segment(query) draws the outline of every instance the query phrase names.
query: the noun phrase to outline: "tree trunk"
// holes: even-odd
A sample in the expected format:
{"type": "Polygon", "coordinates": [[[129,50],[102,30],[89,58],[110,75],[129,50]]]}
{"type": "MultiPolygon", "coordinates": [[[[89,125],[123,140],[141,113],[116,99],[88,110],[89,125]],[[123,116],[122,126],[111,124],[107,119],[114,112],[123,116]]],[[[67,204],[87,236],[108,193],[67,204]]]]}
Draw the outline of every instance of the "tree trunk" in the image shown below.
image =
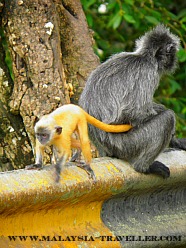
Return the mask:
{"type": "Polygon", "coordinates": [[[2,44],[5,38],[1,37],[0,50],[0,171],[6,170],[10,170],[14,168],[20,168],[26,161],[30,161],[33,157],[28,137],[25,131],[24,125],[22,119],[20,115],[14,115],[10,113],[10,109],[8,105],[9,99],[10,98],[13,86],[13,82],[9,76],[5,62],[5,56],[2,44]]]}
{"type": "MultiPolygon", "coordinates": [[[[3,24],[12,60],[13,73],[14,77],[13,84],[8,91],[12,91],[10,99],[6,97],[4,100],[6,107],[5,109],[0,105],[2,116],[7,117],[10,122],[15,124],[16,129],[7,130],[8,126],[14,127],[8,123],[4,123],[1,127],[5,136],[2,137],[1,147],[3,156],[7,157],[15,169],[18,165],[22,167],[33,162],[32,147],[34,147],[35,141],[33,129],[36,117],[49,113],[59,106],[69,102],[72,95],[74,103],[78,98],[80,93],[80,89],[84,86],[86,78],[93,69],[97,66],[99,62],[92,49],[92,38],[89,32],[83,11],[80,2],[76,0],[66,1],[38,0],[6,0],[3,12],[3,24]],[[22,145],[12,141],[17,136],[22,145]],[[6,155],[5,148],[7,145],[10,155],[6,155]],[[7,135],[11,137],[5,144],[5,138],[7,135]],[[10,135],[12,130],[12,137],[10,135]]],[[[2,80],[1,87],[6,83],[2,80]]],[[[7,91],[2,88],[3,94],[7,91]]]]}
{"type": "Polygon", "coordinates": [[[56,0],[58,15],[59,13],[60,23],[61,47],[63,56],[62,58],[66,77],[69,84],[73,86],[74,94],[71,98],[71,102],[77,103],[78,100],[84,86],[87,78],[91,71],[97,67],[99,63],[99,59],[97,57],[94,53],[92,47],[93,43],[92,32],[88,29],[86,20],[80,1],[72,0],[63,0],[61,5],[61,0],[56,0]]]}

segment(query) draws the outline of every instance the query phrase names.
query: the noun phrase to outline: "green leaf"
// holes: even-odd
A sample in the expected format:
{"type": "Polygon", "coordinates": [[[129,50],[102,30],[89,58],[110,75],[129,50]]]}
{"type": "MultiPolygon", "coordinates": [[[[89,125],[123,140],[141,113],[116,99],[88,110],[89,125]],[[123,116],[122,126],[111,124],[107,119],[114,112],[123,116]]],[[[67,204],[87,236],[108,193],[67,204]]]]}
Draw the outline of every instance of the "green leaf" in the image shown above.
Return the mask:
{"type": "Polygon", "coordinates": [[[155,17],[154,18],[160,21],[161,19],[161,13],[153,9],[148,8],[149,14],[151,14],[150,18],[151,17],[155,17]]]}
{"type": "Polygon", "coordinates": [[[134,4],[134,0],[125,0],[125,3],[130,5],[133,6],[134,4]]]}
{"type": "Polygon", "coordinates": [[[158,21],[155,17],[149,16],[145,16],[145,19],[150,23],[157,25],[159,23],[159,19],[158,21]]]}
{"type": "Polygon", "coordinates": [[[186,60],[186,50],[182,48],[178,51],[177,55],[180,62],[185,62],[186,60]]]}
{"type": "Polygon", "coordinates": [[[109,3],[107,5],[107,9],[109,10],[113,10],[117,5],[118,7],[118,3],[114,1],[115,2],[109,3]]]}
{"type": "Polygon", "coordinates": [[[185,32],[186,30],[186,25],[182,24],[181,23],[181,27],[185,32]]]}
{"type": "Polygon", "coordinates": [[[179,19],[178,18],[176,15],[169,11],[166,10],[168,9],[164,9],[168,17],[169,16],[171,19],[175,20],[179,19]]]}
{"type": "Polygon", "coordinates": [[[123,15],[123,16],[125,20],[129,23],[135,23],[136,22],[134,18],[133,17],[133,16],[126,14],[123,15]]]}
{"type": "Polygon", "coordinates": [[[179,21],[183,22],[186,22],[186,16],[179,21]]]}
{"type": "Polygon", "coordinates": [[[183,9],[183,11],[182,9],[178,15],[178,18],[181,18],[186,16],[186,9],[183,9]]]}
{"type": "Polygon", "coordinates": [[[182,111],[182,113],[186,114],[186,107],[184,107],[182,111]]]}
{"type": "Polygon", "coordinates": [[[81,0],[81,2],[83,6],[84,9],[86,10],[92,5],[98,1],[94,0],[81,0]]]}
{"type": "Polygon", "coordinates": [[[122,16],[120,15],[118,15],[114,23],[113,24],[113,28],[116,29],[118,28],[122,20],[122,16]]]}
{"type": "Polygon", "coordinates": [[[186,98],[180,98],[180,100],[184,102],[185,104],[186,102],[186,98]]]}
{"type": "Polygon", "coordinates": [[[122,16],[118,13],[115,15],[114,16],[110,21],[109,20],[108,27],[113,27],[113,29],[117,29],[120,24],[122,20],[122,16]]]}
{"type": "Polygon", "coordinates": [[[88,24],[89,27],[92,27],[93,25],[93,19],[92,15],[88,14],[87,13],[86,17],[88,24]]]}
{"type": "Polygon", "coordinates": [[[97,42],[100,48],[104,50],[108,49],[109,47],[109,42],[105,40],[101,39],[100,38],[97,42]]]}
{"type": "Polygon", "coordinates": [[[181,86],[175,81],[176,80],[170,79],[170,87],[169,91],[170,95],[174,94],[177,90],[181,90],[181,86]]]}

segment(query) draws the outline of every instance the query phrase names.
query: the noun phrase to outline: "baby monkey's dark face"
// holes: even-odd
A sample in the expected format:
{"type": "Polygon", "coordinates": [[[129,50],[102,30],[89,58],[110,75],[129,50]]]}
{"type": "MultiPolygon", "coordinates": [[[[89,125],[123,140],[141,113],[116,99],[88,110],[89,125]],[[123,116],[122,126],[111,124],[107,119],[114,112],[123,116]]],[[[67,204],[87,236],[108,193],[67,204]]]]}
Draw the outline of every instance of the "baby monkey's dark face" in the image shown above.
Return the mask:
{"type": "Polygon", "coordinates": [[[36,137],[38,140],[42,145],[45,145],[49,142],[50,138],[50,132],[48,130],[44,129],[38,129],[36,133],[36,137]]]}
{"type": "Polygon", "coordinates": [[[56,136],[59,136],[62,132],[62,127],[60,126],[56,126],[50,129],[42,127],[37,126],[35,129],[35,133],[36,137],[38,140],[42,145],[50,145],[50,143],[54,140],[56,136]]]}

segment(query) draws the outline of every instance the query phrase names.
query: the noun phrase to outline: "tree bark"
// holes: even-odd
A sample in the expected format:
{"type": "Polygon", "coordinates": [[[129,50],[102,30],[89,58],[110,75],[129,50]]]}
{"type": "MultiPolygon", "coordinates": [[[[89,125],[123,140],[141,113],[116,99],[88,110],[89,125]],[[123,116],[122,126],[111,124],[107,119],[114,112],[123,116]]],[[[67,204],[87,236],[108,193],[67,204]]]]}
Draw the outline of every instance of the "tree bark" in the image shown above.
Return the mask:
{"type": "MultiPolygon", "coordinates": [[[[42,0],[6,0],[3,12],[3,24],[12,60],[13,72],[14,76],[13,85],[10,91],[12,91],[9,101],[5,98],[7,109],[3,112],[2,103],[0,107],[4,115],[8,115],[12,123],[15,123],[14,119],[18,120],[18,124],[16,124],[16,130],[22,134],[25,127],[25,143],[21,146],[11,141],[14,137],[7,141],[7,146],[12,150],[8,159],[15,168],[19,165],[23,166],[33,162],[32,148],[34,147],[35,143],[34,133],[33,129],[36,117],[49,113],[59,106],[70,102],[70,98],[73,94],[73,102],[77,102],[81,90],[89,73],[97,66],[99,62],[97,57],[92,50],[92,40],[80,2],[75,0],[64,1],[42,0]],[[22,161],[15,161],[18,156],[22,156],[22,161]],[[20,155],[13,147],[20,151],[20,155]]],[[[5,126],[1,125],[4,133],[8,125],[8,122],[5,126]]],[[[4,154],[5,145],[1,142],[2,149],[4,154]]],[[[23,134],[18,138],[23,141],[23,134]]],[[[3,86],[3,79],[1,84],[3,86]]]]}
{"type": "MultiPolygon", "coordinates": [[[[11,170],[15,168],[20,168],[24,166],[25,161],[31,161],[33,157],[29,140],[23,124],[22,119],[20,115],[14,115],[10,113],[10,109],[8,105],[9,98],[10,98],[13,86],[13,82],[9,76],[5,62],[5,56],[3,48],[0,42],[0,171],[7,170],[11,170]]],[[[2,38],[1,41],[2,43],[2,38]]]]}
{"type": "Polygon", "coordinates": [[[84,86],[87,78],[91,71],[97,67],[99,63],[99,59],[94,53],[92,46],[94,41],[92,37],[92,31],[88,29],[86,18],[82,9],[80,1],[70,0],[63,0],[61,5],[61,0],[56,0],[58,14],[59,14],[60,23],[59,28],[60,28],[62,56],[63,64],[68,83],[73,86],[74,94],[71,98],[71,102],[77,103],[78,100],[84,86]]]}

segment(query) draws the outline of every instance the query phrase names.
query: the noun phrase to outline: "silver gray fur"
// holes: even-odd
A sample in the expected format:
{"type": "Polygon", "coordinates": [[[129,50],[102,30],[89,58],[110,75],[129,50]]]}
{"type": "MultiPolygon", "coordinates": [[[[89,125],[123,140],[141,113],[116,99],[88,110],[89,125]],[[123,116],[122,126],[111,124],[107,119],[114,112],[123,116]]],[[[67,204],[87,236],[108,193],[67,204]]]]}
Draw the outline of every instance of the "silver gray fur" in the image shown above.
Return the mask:
{"type": "Polygon", "coordinates": [[[174,71],[177,63],[176,54],[179,48],[180,41],[178,37],[172,34],[164,25],[160,24],[136,41],[136,47],[134,52],[122,52],[113,56],[94,70],[88,79],[79,101],[79,105],[90,114],[102,121],[111,124],[118,124],[129,123],[133,125],[133,129],[125,133],[107,133],[89,125],[89,130],[90,138],[96,146],[101,156],[107,156],[120,158],[130,162],[136,171],[147,173],[155,173],[167,178],[170,173],[168,168],[164,164],[154,161],[159,154],[169,145],[170,140],[173,148],[175,143],[177,148],[186,149],[186,139],[179,140],[174,138],[175,128],[175,115],[173,111],[165,108],[163,105],[157,104],[153,101],[153,95],[158,86],[161,75],[166,73],[170,73],[174,71]]]}

